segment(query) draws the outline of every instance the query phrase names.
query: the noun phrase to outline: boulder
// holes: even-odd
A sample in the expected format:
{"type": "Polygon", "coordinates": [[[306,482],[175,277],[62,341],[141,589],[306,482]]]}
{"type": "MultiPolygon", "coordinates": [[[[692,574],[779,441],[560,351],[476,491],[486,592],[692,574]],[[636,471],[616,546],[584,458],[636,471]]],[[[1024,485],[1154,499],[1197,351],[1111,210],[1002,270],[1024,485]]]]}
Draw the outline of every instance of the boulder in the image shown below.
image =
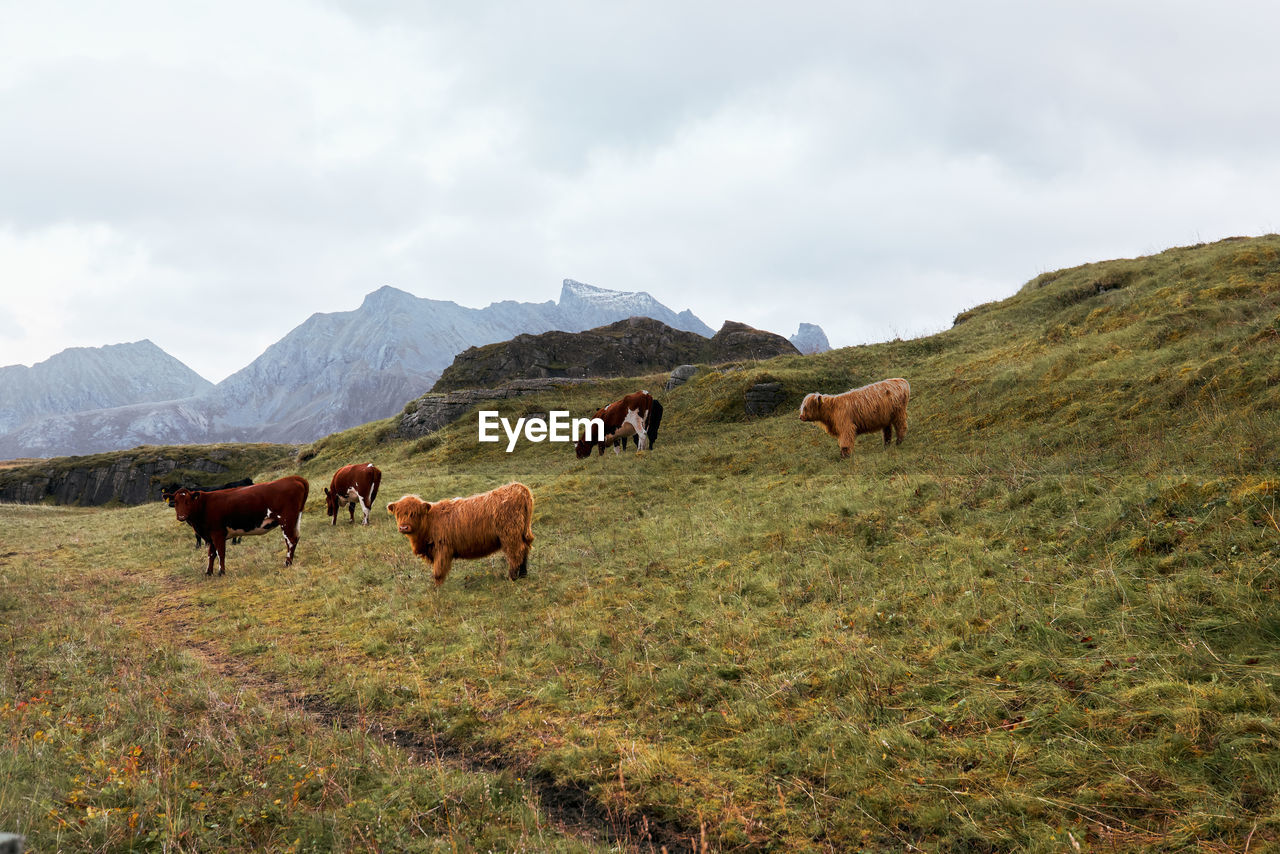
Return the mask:
{"type": "Polygon", "coordinates": [[[746,391],[744,409],[749,416],[764,416],[772,414],[784,401],[786,397],[786,393],[781,382],[762,382],[752,386],[746,391]]]}
{"type": "Polygon", "coordinates": [[[666,390],[670,390],[684,384],[696,374],[698,369],[696,365],[686,364],[676,368],[671,372],[670,376],[665,385],[666,390]]]}

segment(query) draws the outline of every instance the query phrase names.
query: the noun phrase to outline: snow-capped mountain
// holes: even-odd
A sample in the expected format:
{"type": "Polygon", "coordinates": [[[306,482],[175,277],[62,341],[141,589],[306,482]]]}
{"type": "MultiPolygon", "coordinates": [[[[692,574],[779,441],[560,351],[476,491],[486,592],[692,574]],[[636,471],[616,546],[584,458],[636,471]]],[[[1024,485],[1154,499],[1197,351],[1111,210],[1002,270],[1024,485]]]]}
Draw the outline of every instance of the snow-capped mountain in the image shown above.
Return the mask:
{"type": "Polygon", "coordinates": [[[572,279],[564,279],[558,307],[561,324],[558,328],[569,332],[583,331],[633,316],[649,317],[660,321],[673,328],[697,333],[709,339],[715,332],[687,309],[677,315],[646,292],[625,292],[613,291],[579,282],[572,279]]]}

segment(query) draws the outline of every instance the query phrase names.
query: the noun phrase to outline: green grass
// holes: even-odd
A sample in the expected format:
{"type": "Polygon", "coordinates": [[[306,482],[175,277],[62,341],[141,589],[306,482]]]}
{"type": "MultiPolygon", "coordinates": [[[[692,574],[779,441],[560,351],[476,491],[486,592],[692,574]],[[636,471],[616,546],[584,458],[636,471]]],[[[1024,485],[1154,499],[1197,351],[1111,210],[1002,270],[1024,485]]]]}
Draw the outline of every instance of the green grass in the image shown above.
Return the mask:
{"type": "MultiPolygon", "coordinates": [[[[578,460],[562,445],[477,445],[474,417],[423,441],[389,442],[390,420],[317,441],[299,457],[313,486],[295,566],[284,570],[278,537],[251,538],[229,552],[226,578],[203,578],[204,557],[162,505],[104,511],[1,508],[0,621],[7,638],[0,731],[16,758],[0,757],[0,814],[15,814],[35,846],[128,849],[153,833],[200,848],[235,837],[222,829],[251,814],[271,845],[368,848],[406,843],[537,849],[590,843],[552,832],[529,790],[535,780],[585,788],[610,814],[672,827],[716,850],[901,851],[1260,850],[1280,843],[1280,357],[1280,237],[1190,248],[1041,275],[1008,300],[976,308],[939,336],[708,370],[662,398],[666,415],[655,452],[578,460]],[[464,495],[519,478],[536,497],[530,577],[512,584],[498,558],[459,563],[440,591],[383,512],[371,527],[326,524],[319,488],[339,465],[370,459],[384,470],[381,505],[411,491],[429,499],[464,495]],[[900,448],[866,437],[844,462],[831,438],[794,417],[800,398],[900,374],[913,383],[910,435],[900,448]],[[377,740],[287,719],[237,686],[258,681],[469,750],[507,771],[460,770],[437,780],[377,740]],[[87,795],[112,808],[94,758],[117,768],[136,744],[171,783],[129,795],[146,831],[88,837],[87,795]],[[53,750],[36,738],[29,699],[65,686],[56,715],[102,722],[53,750]],[[782,381],[789,404],[776,418],[746,419],[741,394],[763,378],[782,381]],[[265,809],[319,761],[344,794],[314,782],[295,811],[265,809]],[[268,785],[243,811],[217,767],[268,785]],[[187,781],[220,787],[196,816],[187,781]],[[163,686],[179,692],[167,711],[142,710],[163,686]],[[213,651],[234,670],[214,673],[190,650],[213,651]],[[121,713],[94,683],[119,685],[121,713]],[[493,774],[517,794],[492,798],[493,774]],[[459,804],[447,823],[429,805],[459,804]],[[420,835],[408,815],[434,816],[420,835]]],[[[657,376],[560,390],[495,406],[506,416],[563,407],[579,415],[640,384],[658,390],[657,376]]]]}

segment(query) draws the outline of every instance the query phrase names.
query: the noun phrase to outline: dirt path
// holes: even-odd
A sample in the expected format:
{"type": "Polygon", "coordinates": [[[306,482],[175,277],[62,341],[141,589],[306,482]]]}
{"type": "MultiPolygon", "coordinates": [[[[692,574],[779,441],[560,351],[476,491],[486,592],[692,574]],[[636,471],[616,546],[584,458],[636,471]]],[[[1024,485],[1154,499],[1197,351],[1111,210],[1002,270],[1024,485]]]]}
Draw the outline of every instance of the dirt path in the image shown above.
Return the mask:
{"type": "Polygon", "coordinates": [[[185,649],[198,658],[206,668],[254,695],[263,703],[291,714],[302,716],[323,727],[337,726],[376,737],[410,755],[416,762],[443,764],[468,772],[494,773],[510,770],[523,779],[548,821],[563,832],[589,842],[615,845],[632,852],[706,852],[705,829],[687,829],[642,813],[621,816],[607,808],[581,787],[559,783],[548,773],[524,767],[495,752],[460,743],[442,733],[404,729],[367,712],[334,704],[322,695],[265,675],[214,642],[198,638],[201,615],[176,580],[169,579],[164,593],[157,597],[148,631],[158,643],[185,649]]]}

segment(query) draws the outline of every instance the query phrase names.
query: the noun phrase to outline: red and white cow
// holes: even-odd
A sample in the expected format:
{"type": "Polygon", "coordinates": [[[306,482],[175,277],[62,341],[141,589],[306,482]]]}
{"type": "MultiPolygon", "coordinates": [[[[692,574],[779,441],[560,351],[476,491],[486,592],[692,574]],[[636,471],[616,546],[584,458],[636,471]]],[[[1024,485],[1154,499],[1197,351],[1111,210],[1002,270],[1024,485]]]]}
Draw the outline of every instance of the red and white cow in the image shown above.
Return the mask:
{"type": "Polygon", "coordinates": [[[334,474],[330,486],[324,489],[328,517],[332,518],[332,525],[336,525],[341,508],[345,505],[349,505],[350,519],[353,524],[356,506],[359,505],[363,515],[362,525],[370,525],[369,515],[378,491],[382,474],[372,463],[347,465],[341,468],[334,474]]]}
{"type": "Polygon", "coordinates": [[[599,446],[599,453],[603,456],[605,445],[614,445],[615,454],[619,452],[616,443],[623,437],[636,435],[638,450],[647,450],[649,445],[647,432],[650,424],[650,415],[654,408],[653,398],[648,391],[640,391],[628,395],[598,410],[593,417],[603,420],[605,430],[603,438],[590,435],[578,441],[575,448],[576,455],[580,459],[590,456],[593,446],[599,446]]]}
{"type": "Polygon", "coordinates": [[[219,563],[219,574],[225,574],[225,548],[228,535],[257,535],[278,528],[282,531],[287,548],[285,566],[291,566],[299,536],[298,524],[309,490],[308,480],[298,476],[288,476],[277,480],[233,489],[211,492],[195,492],[180,488],[174,495],[174,505],[178,521],[190,524],[197,534],[209,542],[207,575],[212,575],[215,556],[219,563]]]}

